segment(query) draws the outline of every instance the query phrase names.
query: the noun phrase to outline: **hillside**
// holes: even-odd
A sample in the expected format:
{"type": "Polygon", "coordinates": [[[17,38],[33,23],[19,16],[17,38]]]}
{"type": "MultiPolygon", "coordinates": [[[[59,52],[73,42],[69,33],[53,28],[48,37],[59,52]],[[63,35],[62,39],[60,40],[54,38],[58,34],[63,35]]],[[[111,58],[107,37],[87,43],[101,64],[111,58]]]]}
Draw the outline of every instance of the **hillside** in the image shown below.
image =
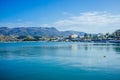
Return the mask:
{"type": "Polygon", "coordinates": [[[10,35],[25,36],[29,35],[32,36],[68,36],[72,34],[84,35],[84,32],[70,31],[58,31],[56,28],[52,27],[20,27],[12,28],[4,27],[0,27],[0,35],[9,36],[10,35]]]}

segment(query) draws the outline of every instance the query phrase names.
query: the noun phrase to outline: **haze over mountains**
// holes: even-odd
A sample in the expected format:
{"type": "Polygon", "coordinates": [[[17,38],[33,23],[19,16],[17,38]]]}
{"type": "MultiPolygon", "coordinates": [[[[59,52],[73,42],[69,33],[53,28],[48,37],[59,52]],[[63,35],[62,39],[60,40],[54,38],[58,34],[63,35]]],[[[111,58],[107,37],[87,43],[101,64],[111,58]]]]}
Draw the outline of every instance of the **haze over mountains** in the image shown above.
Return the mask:
{"type": "Polygon", "coordinates": [[[14,28],[4,27],[0,27],[0,35],[9,36],[10,35],[25,36],[29,35],[30,36],[68,36],[72,34],[84,35],[84,32],[72,31],[60,31],[53,27],[18,27],[14,28]]]}

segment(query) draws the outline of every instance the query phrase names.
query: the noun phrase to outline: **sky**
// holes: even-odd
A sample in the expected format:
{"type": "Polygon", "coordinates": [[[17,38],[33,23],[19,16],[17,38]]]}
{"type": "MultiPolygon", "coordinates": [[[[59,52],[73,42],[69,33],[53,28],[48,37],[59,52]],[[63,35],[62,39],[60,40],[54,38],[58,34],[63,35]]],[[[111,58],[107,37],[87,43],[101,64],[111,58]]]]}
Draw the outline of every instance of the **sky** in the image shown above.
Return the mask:
{"type": "Polygon", "coordinates": [[[80,31],[90,33],[100,33],[113,32],[118,29],[120,29],[120,0],[0,0],[0,27],[41,27],[54,27],[61,31],[72,30],[76,31],[80,31]]]}

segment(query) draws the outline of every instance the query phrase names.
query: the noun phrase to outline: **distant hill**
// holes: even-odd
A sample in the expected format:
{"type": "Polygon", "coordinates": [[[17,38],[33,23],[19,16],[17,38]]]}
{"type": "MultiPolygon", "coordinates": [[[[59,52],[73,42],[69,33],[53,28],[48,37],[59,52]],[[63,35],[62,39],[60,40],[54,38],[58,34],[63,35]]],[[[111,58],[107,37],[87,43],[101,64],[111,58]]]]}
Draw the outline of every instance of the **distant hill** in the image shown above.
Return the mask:
{"type": "Polygon", "coordinates": [[[86,33],[82,32],[74,31],[61,31],[61,35],[68,36],[72,34],[76,34],[80,36],[82,36],[86,33]]]}
{"type": "Polygon", "coordinates": [[[52,27],[20,27],[12,28],[4,27],[0,27],[0,35],[3,35],[7,36],[11,35],[26,36],[28,35],[33,36],[67,36],[73,34],[84,35],[84,32],[70,31],[58,31],[56,28],[52,27]]]}

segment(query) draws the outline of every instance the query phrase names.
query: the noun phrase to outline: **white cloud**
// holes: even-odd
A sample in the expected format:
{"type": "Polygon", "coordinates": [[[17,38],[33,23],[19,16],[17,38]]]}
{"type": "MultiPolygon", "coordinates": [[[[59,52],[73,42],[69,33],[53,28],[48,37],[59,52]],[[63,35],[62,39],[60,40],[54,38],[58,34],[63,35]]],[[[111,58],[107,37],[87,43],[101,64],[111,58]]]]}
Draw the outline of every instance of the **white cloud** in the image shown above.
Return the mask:
{"type": "Polygon", "coordinates": [[[49,27],[51,25],[47,24],[43,24],[39,26],[43,27],[49,27]]]}
{"type": "Polygon", "coordinates": [[[38,23],[34,22],[34,23],[30,21],[25,21],[24,23],[22,19],[18,19],[17,22],[1,23],[0,22],[0,26],[15,27],[39,27],[37,26],[46,27],[51,27],[51,26],[55,27],[59,30],[66,31],[64,30],[68,30],[81,31],[91,33],[100,33],[113,32],[117,29],[120,29],[120,14],[113,14],[105,12],[88,12],[82,13],[78,16],[69,15],[71,14],[67,12],[62,12],[64,13],[62,14],[67,16],[66,19],[61,20],[54,22],[50,24],[45,24],[39,25],[38,23]]]}
{"type": "Polygon", "coordinates": [[[100,13],[102,12],[86,12],[88,13],[83,13],[78,16],[74,16],[67,18],[69,19],[60,20],[54,23],[53,22],[53,27],[54,25],[57,29],[62,30],[70,30],[81,31],[93,33],[100,32],[104,32],[102,33],[107,32],[113,32],[115,30],[120,28],[120,15],[115,15],[105,12],[100,13]]]}

